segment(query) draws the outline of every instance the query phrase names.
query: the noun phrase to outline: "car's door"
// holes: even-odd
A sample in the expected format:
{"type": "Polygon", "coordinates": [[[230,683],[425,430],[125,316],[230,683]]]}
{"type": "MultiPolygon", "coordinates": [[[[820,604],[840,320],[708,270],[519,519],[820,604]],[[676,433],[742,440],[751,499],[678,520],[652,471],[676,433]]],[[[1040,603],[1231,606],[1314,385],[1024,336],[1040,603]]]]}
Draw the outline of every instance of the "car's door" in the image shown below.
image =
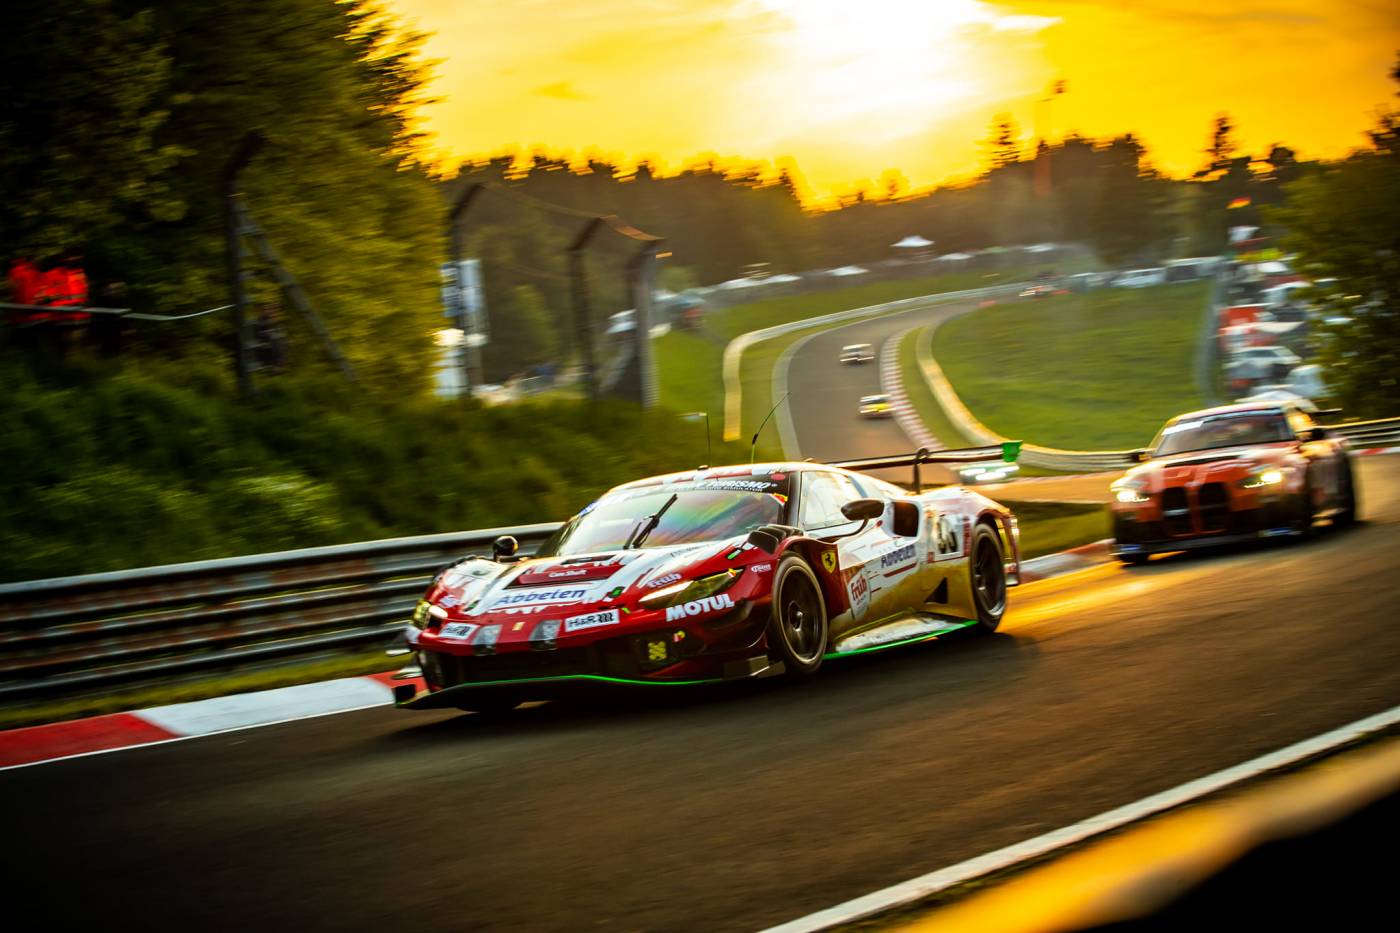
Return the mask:
{"type": "Polygon", "coordinates": [[[861,529],[861,522],[852,522],[841,513],[841,505],[863,496],[862,491],[845,474],[824,470],[805,470],[801,477],[798,524],[808,534],[817,538],[831,538],[839,535],[836,541],[837,568],[826,568],[839,570],[851,609],[849,614],[835,617],[831,620],[831,638],[856,627],[871,616],[873,596],[865,566],[872,556],[876,557],[890,541],[882,520],[868,523],[861,529]]]}

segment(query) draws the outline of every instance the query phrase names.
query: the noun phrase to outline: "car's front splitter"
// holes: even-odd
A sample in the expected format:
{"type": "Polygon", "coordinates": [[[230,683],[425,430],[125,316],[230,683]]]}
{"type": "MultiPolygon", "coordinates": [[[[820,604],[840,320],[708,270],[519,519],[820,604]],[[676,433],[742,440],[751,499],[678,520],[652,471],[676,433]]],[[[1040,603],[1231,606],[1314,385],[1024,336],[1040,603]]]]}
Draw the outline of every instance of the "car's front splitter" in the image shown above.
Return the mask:
{"type": "Polygon", "coordinates": [[[1292,527],[1278,527],[1245,533],[1206,535],[1188,538],[1178,538],[1136,543],[1114,542],[1110,552],[1115,556],[1147,555],[1180,551],[1204,549],[1247,543],[1268,539],[1302,537],[1302,532],[1292,527]]]}

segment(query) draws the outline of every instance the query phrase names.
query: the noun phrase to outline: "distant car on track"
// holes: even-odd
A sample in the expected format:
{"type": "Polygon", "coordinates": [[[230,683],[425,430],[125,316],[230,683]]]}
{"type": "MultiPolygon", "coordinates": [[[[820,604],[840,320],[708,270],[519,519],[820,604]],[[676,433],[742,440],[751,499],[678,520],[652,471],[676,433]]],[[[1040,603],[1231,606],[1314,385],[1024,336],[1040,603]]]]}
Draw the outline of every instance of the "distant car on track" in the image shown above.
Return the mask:
{"type": "Polygon", "coordinates": [[[859,415],[863,418],[889,418],[893,417],[892,401],[890,396],[886,394],[878,394],[861,397],[858,409],[859,415]]]}
{"type": "Polygon", "coordinates": [[[644,479],[614,488],[569,520],[532,558],[516,559],[512,540],[498,541],[495,559],[471,556],[437,574],[404,632],[427,688],[420,691],[405,683],[395,693],[401,707],[502,711],[530,699],[547,699],[581,683],[688,684],[774,675],[811,675],[829,658],[932,638],[963,628],[996,629],[1007,606],[1007,588],[1019,582],[1019,533],[1011,510],[969,489],[949,486],[918,494],[846,469],[806,461],[710,468],[644,479]]]}
{"type": "Polygon", "coordinates": [[[1112,485],[1113,553],[1125,563],[1143,563],[1151,554],[1260,538],[1309,536],[1318,518],[1330,517],[1335,525],[1349,525],[1356,515],[1356,487],[1346,441],[1315,422],[1304,405],[1287,402],[1253,402],[1220,407],[1177,416],[1161,429],[1151,449],[1137,452],[1140,463],[1112,485]]]}
{"type": "Polygon", "coordinates": [[[840,352],[839,359],[840,363],[857,364],[873,361],[875,357],[872,345],[868,343],[861,343],[843,346],[840,352]]]}

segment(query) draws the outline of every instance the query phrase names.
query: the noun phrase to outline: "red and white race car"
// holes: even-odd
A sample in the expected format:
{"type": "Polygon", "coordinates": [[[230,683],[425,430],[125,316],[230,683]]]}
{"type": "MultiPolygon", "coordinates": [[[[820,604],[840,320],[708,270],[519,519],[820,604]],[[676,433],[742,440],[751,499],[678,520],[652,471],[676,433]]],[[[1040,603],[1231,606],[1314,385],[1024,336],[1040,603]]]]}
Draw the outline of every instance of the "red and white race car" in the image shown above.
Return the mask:
{"type": "MultiPolygon", "coordinates": [[[[829,658],[930,638],[968,627],[995,630],[1007,606],[1007,588],[1019,581],[1018,529],[1012,511],[962,486],[919,493],[837,466],[807,462],[719,467],[644,479],[612,489],[569,520],[529,559],[515,559],[513,541],[502,542],[497,558],[469,557],[440,572],[420,602],[405,635],[427,688],[399,687],[399,706],[411,708],[455,707],[481,711],[508,709],[527,699],[548,698],[579,683],[687,684],[778,674],[811,675],[829,658]]],[[[948,461],[967,462],[975,451],[935,455],[948,461]]],[[[914,458],[885,458],[878,466],[912,465],[914,458]]]]}
{"type": "Polygon", "coordinates": [[[1337,525],[1351,524],[1356,515],[1356,485],[1346,441],[1313,420],[1311,413],[1298,405],[1285,402],[1250,402],[1183,414],[1166,423],[1149,449],[1136,452],[1140,462],[1112,485],[1113,552],[1125,563],[1141,563],[1152,554],[1268,537],[1301,537],[1312,533],[1316,519],[1329,518],[1337,525]]]}

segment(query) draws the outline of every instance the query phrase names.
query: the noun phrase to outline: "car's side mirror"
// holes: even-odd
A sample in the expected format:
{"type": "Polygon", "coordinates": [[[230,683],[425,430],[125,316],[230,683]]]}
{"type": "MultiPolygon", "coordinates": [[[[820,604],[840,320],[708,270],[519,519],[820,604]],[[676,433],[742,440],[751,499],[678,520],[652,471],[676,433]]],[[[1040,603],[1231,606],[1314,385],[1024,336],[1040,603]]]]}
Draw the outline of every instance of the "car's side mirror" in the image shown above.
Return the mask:
{"type": "Polygon", "coordinates": [[[845,503],[841,508],[842,515],[851,521],[869,521],[879,517],[884,513],[885,504],[882,500],[871,498],[860,498],[845,503]]]}
{"type": "Polygon", "coordinates": [[[510,535],[501,535],[492,542],[492,555],[494,560],[498,562],[510,562],[516,559],[518,548],[518,542],[516,538],[510,535]]]}
{"type": "Polygon", "coordinates": [[[1152,452],[1148,449],[1139,449],[1131,452],[1130,459],[1136,463],[1144,463],[1150,460],[1152,452]]]}

